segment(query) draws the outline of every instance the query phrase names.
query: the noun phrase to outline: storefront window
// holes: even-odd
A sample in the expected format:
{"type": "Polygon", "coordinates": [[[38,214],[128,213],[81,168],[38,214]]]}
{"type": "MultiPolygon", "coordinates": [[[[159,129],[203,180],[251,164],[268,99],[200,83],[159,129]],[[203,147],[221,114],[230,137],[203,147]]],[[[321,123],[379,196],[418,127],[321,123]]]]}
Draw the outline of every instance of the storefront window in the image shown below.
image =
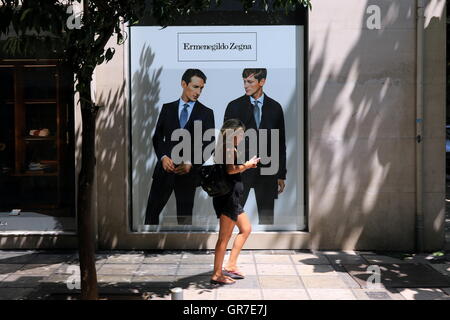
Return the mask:
{"type": "Polygon", "coordinates": [[[0,61],[0,123],[0,231],[38,231],[75,230],[74,216],[75,216],[73,120],[72,88],[72,78],[57,59],[40,60],[36,59],[5,59],[0,61]]]}
{"type": "Polygon", "coordinates": [[[304,128],[303,124],[304,52],[304,25],[188,26],[172,26],[162,29],[156,26],[136,26],[130,28],[131,160],[132,230],[139,232],[170,231],[218,231],[218,221],[211,198],[199,185],[199,166],[210,163],[210,147],[215,145],[207,131],[214,128],[217,142],[218,131],[226,119],[237,118],[246,125],[247,141],[256,141],[257,156],[264,158],[261,168],[248,170],[242,174],[244,188],[242,204],[252,223],[254,231],[291,231],[304,230],[304,181],[303,172],[304,128]],[[194,164],[187,174],[168,172],[163,160],[167,157],[172,160],[176,156],[177,144],[185,140],[191,143],[191,155],[186,162],[173,162],[185,169],[185,163],[194,164]],[[189,137],[181,135],[175,143],[172,134],[182,127],[189,137]],[[252,139],[251,133],[256,135],[257,139],[252,139]]]}

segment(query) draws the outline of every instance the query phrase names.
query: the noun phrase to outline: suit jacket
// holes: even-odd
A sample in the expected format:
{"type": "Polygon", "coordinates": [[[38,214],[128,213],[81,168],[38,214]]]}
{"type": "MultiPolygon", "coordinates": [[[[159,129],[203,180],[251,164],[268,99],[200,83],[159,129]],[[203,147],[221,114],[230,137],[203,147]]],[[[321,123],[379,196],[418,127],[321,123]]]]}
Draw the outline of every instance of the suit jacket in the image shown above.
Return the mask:
{"type": "MultiPolygon", "coordinates": [[[[260,128],[256,128],[256,123],[254,117],[253,110],[254,106],[251,104],[250,97],[246,95],[244,95],[230,102],[225,110],[224,121],[234,118],[240,119],[244,123],[246,130],[251,129],[259,130],[260,129],[267,129],[268,133],[268,144],[267,149],[270,154],[271,147],[271,129],[279,129],[279,166],[278,171],[275,177],[279,179],[286,179],[286,153],[285,130],[284,114],[281,105],[276,101],[272,99],[265,94],[261,117],[260,128]]],[[[248,141],[246,141],[246,161],[250,156],[248,153],[248,141]]],[[[259,165],[259,167],[270,166],[270,164],[265,165],[259,165]]],[[[259,138],[258,140],[258,150],[259,148],[259,138]]],[[[258,174],[260,174],[260,169],[258,169],[258,174]]]]}
{"type": "MultiPolygon", "coordinates": [[[[172,149],[180,142],[178,141],[171,141],[171,136],[174,131],[175,130],[180,128],[179,116],[178,114],[179,100],[169,103],[163,105],[158,118],[154,134],[152,139],[154,148],[158,159],[153,175],[154,179],[158,177],[164,177],[168,175],[174,175],[176,174],[166,172],[162,166],[161,158],[165,155],[171,158],[172,149]]],[[[214,114],[212,110],[197,101],[194,105],[188,121],[185,126],[184,129],[188,130],[191,136],[191,153],[190,160],[194,166],[188,174],[178,176],[188,179],[194,179],[197,186],[200,182],[197,172],[201,165],[201,164],[194,164],[194,121],[200,121],[202,122],[202,152],[209,143],[214,140],[214,138],[210,141],[203,141],[203,135],[205,131],[214,127],[214,114]]],[[[204,161],[203,156],[202,158],[202,164],[204,161]]]]}

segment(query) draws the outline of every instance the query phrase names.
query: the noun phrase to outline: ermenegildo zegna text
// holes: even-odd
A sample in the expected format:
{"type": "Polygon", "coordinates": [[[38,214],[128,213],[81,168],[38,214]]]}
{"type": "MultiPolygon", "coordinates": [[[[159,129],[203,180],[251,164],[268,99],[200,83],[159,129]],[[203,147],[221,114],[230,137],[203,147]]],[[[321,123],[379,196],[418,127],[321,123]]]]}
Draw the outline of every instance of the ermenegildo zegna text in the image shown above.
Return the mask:
{"type": "Polygon", "coordinates": [[[207,44],[197,44],[183,43],[183,49],[186,50],[207,50],[211,51],[222,50],[236,50],[238,51],[251,50],[253,49],[251,44],[238,44],[234,42],[231,42],[227,44],[222,42],[223,43],[207,44]]]}

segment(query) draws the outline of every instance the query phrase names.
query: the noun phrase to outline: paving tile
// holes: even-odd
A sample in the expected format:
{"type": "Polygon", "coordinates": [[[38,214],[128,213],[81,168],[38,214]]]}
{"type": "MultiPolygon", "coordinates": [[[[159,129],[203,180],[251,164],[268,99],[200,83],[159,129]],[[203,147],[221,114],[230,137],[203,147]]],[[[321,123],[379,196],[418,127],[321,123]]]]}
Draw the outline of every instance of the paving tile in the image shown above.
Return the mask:
{"type": "Polygon", "coordinates": [[[377,290],[357,289],[352,289],[353,292],[357,299],[358,300],[393,300],[389,293],[390,292],[388,292],[384,290],[377,290]]]}
{"type": "Polygon", "coordinates": [[[238,270],[244,274],[244,276],[254,276],[258,273],[256,273],[256,268],[254,264],[238,264],[238,270]]]}
{"type": "Polygon", "coordinates": [[[130,284],[131,282],[132,275],[104,275],[100,274],[98,275],[97,276],[97,281],[100,283],[119,284],[130,284]]]}
{"type": "Polygon", "coordinates": [[[158,275],[163,276],[174,276],[176,275],[177,267],[176,265],[168,264],[141,264],[135,273],[136,276],[158,275]]]}
{"type": "MultiPolygon", "coordinates": [[[[41,280],[39,281],[41,286],[63,286],[67,287],[67,284],[73,281],[74,276],[67,274],[52,274],[51,276],[45,277],[41,280]]],[[[79,278],[78,276],[78,280],[79,282],[79,278]]]]}
{"type": "Polygon", "coordinates": [[[402,296],[407,300],[450,300],[450,296],[449,296],[439,289],[421,288],[397,288],[397,289],[402,296]]]}
{"type": "MultiPolygon", "coordinates": [[[[55,274],[73,274],[73,273],[78,271],[79,269],[79,264],[74,263],[66,264],[68,263],[63,263],[59,268],[55,270],[55,274]]],[[[104,264],[105,263],[103,263],[96,263],[96,267],[97,273],[100,269],[104,264]]]]}
{"type": "MultiPolygon", "coordinates": [[[[181,263],[179,266],[175,265],[172,265],[175,267],[187,269],[196,269],[209,268],[213,268],[214,266],[214,264],[213,263],[195,264],[190,263],[190,264],[185,263],[181,263]]],[[[155,264],[156,267],[159,264],[155,264]]]]}
{"type": "Polygon", "coordinates": [[[53,254],[37,253],[31,258],[31,263],[36,264],[50,264],[65,263],[69,263],[77,258],[77,254],[53,254]]]}
{"type": "Polygon", "coordinates": [[[182,276],[186,276],[207,275],[212,273],[213,271],[213,266],[211,265],[203,265],[205,266],[197,265],[197,267],[196,267],[192,265],[181,265],[177,271],[177,275],[182,276]]]}
{"type": "Polygon", "coordinates": [[[306,290],[304,289],[288,289],[290,290],[282,289],[262,289],[264,301],[265,300],[310,300],[310,299],[306,290]]]}
{"type": "MultiPolygon", "coordinates": [[[[214,249],[208,249],[202,250],[198,249],[200,250],[178,250],[172,251],[176,253],[180,253],[183,255],[214,255],[214,249]]],[[[227,252],[230,252],[232,250],[227,250],[227,252]]]]}
{"type": "Polygon", "coordinates": [[[181,259],[181,263],[186,264],[206,264],[204,263],[213,264],[214,262],[214,255],[194,254],[184,254],[181,259]]]}
{"type": "MultiPolygon", "coordinates": [[[[171,300],[171,294],[169,288],[165,287],[163,288],[159,288],[153,287],[155,288],[143,288],[135,289],[135,292],[139,293],[139,295],[144,297],[146,301],[147,300],[171,300]]],[[[113,292],[117,290],[116,288],[112,288],[113,292]]]]}
{"type": "Polygon", "coordinates": [[[99,268],[98,273],[100,275],[132,275],[138,270],[139,266],[140,265],[134,264],[104,264],[99,268]]]}
{"type": "MultiPolygon", "coordinates": [[[[33,290],[30,294],[27,295],[26,300],[47,300],[49,299],[51,295],[61,295],[61,297],[64,293],[66,297],[67,296],[74,293],[79,294],[80,290],[74,289],[73,291],[68,289],[67,286],[63,287],[62,285],[58,286],[51,286],[53,285],[47,286],[41,285],[33,290]]],[[[66,300],[65,297],[64,296],[64,300],[66,300]]],[[[67,299],[67,300],[71,300],[72,299],[67,299]]]]}
{"type": "MultiPolygon", "coordinates": [[[[238,266],[240,264],[251,264],[255,263],[253,255],[244,255],[240,254],[238,257],[237,262],[238,266]]],[[[226,255],[224,260],[224,264],[225,266],[229,259],[229,255],[226,255]]]]}
{"type": "Polygon", "coordinates": [[[260,284],[258,281],[258,277],[256,276],[246,276],[246,278],[244,279],[236,280],[236,284],[223,286],[220,288],[227,289],[258,289],[260,288],[260,284]]]}
{"type": "Polygon", "coordinates": [[[32,288],[0,288],[0,300],[24,300],[26,299],[28,295],[32,293],[34,289],[32,288]]]}
{"type": "Polygon", "coordinates": [[[309,289],[310,288],[314,288],[335,289],[345,289],[349,287],[346,284],[340,277],[336,276],[328,276],[322,275],[324,276],[301,276],[301,280],[302,280],[305,287],[309,289]]]}
{"type": "Polygon", "coordinates": [[[356,251],[354,250],[316,250],[312,252],[325,255],[351,255],[355,256],[358,255],[356,251]]]}
{"type": "Polygon", "coordinates": [[[337,276],[339,276],[347,285],[350,288],[360,289],[362,287],[361,286],[347,271],[347,270],[344,265],[336,264],[332,264],[332,268],[336,271],[337,276]]]}
{"type": "Polygon", "coordinates": [[[271,255],[273,254],[273,250],[253,250],[252,253],[253,251],[253,255],[271,255]]]}
{"type": "MultiPolygon", "coordinates": [[[[254,254],[254,250],[244,249],[240,251],[240,255],[252,255],[254,254]]],[[[228,254],[232,251],[231,250],[232,249],[227,250],[227,254],[228,254]]],[[[214,253],[214,250],[212,250],[211,253],[214,253]]]]}
{"type": "Polygon", "coordinates": [[[23,264],[0,264],[0,275],[5,275],[19,271],[25,265],[23,264]]]}
{"type": "Polygon", "coordinates": [[[388,256],[380,255],[363,255],[363,256],[367,261],[370,265],[375,265],[385,263],[393,264],[396,263],[411,263],[411,260],[404,260],[397,258],[388,256]]]}
{"type": "Polygon", "coordinates": [[[185,289],[212,289],[215,287],[214,286],[210,284],[211,275],[209,273],[208,275],[204,275],[184,276],[177,276],[177,277],[176,281],[172,282],[170,285],[171,288],[174,288],[179,287],[185,289]]]}
{"type": "MultiPolygon", "coordinates": [[[[109,257],[109,255],[107,254],[97,254],[95,258],[97,264],[98,263],[106,263],[106,262],[109,257]]],[[[77,258],[73,261],[78,263],[79,261],[79,259],[77,258]]]]}
{"type": "Polygon", "coordinates": [[[383,290],[386,290],[390,295],[393,299],[394,300],[405,300],[405,299],[399,292],[396,288],[383,288],[383,290]]]}
{"type": "Polygon", "coordinates": [[[330,263],[327,258],[323,255],[318,255],[311,253],[296,253],[298,254],[291,255],[292,261],[296,264],[317,265],[323,264],[325,265],[330,264],[330,263]]]}
{"type": "Polygon", "coordinates": [[[299,277],[297,276],[259,276],[259,281],[261,288],[266,289],[304,289],[299,277]]]}
{"type": "Polygon", "coordinates": [[[156,263],[167,264],[171,263],[175,264],[180,262],[182,255],[180,254],[160,255],[155,255],[157,254],[153,255],[148,255],[144,256],[142,263],[151,263],[158,264],[156,263]]]}
{"type": "Polygon", "coordinates": [[[53,273],[59,268],[61,267],[61,263],[57,264],[28,264],[24,265],[21,269],[14,273],[14,274],[19,275],[28,275],[45,276],[49,276],[53,273]]]}
{"type": "Polygon", "coordinates": [[[291,260],[289,255],[254,255],[257,264],[268,264],[266,263],[273,264],[292,264],[292,260],[291,260]]]}
{"type": "Polygon", "coordinates": [[[258,273],[256,273],[256,268],[254,264],[238,264],[238,270],[242,272],[245,276],[254,276],[258,273]]]}
{"type": "Polygon", "coordinates": [[[275,255],[290,255],[295,254],[295,250],[283,249],[274,249],[276,250],[272,250],[272,254],[275,255]]]}
{"type": "Polygon", "coordinates": [[[312,300],[356,300],[356,298],[352,291],[349,289],[310,289],[308,288],[307,290],[312,300]]]}
{"type": "Polygon", "coordinates": [[[36,287],[41,283],[39,282],[47,277],[44,276],[35,276],[11,274],[9,276],[5,278],[1,283],[0,281],[0,288],[32,288],[36,287]]]}
{"type": "Polygon", "coordinates": [[[144,255],[142,254],[114,254],[116,255],[111,255],[107,258],[105,263],[110,264],[114,263],[129,264],[136,264],[141,263],[144,259],[144,255]]]}
{"type": "MultiPolygon", "coordinates": [[[[145,291],[140,289],[141,288],[137,288],[126,286],[109,286],[103,285],[99,290],[99,295],[102,296],[108,296],[108,294],[111,298],[109,299],[114,299],[114,297],[121,296],[127,296],[131,298],[132,297],[139,300],[144,296],[145,296],[145,291]]],[[[163,289],[159,288],[154,288],[154,290],[150,288],[150,292],[158,293],[162,293],[167,292],[167,288],[163,289]]],[[[119,299],[121,298],[115,298],[117,299],[115,300],[119,299]]]]}
{"type": "Polygon", "coordinates": [[[351,251],[347,252],[331,252],[325,253],[325,255],[332,264],[367,264],[367,261],[362,257],[358,255],[351,251]]]}
{"type": "Polygon", "coordinates": [[[448,295],[450,295],[450,287],[445,287],[440,289],[448,295]]]}
{"type": "Polygon", "coordinates": [[[167,275],[160,275],[156,276],[152,275],[142,276],[136,275],[131,278],[130,282],[135,285],[138,286],[143,286],[164,287],[168,287],[177,279],[176,276],[172,275],[173,276],[167,275]]]}
{"type": "Polygon", "coordinates": [[[355,250],[354,253],[361,256],[362,255],[376,255],[379,254],[375,251],[365,250],[355,250]]]}
{"type": "Polygon", "coordinates": [[[296,265],[296,268],[299,275],[337,275],[337,273],[331,265],[296,265]]]}
{"type": "Polygon", "coordinates": [[[210,282],[210,278],[208,275],[208,277],[202,280],[191,282],[178,282],[178,281],[171,284],[171,288],[181,288],[184,290],[210,290],[227,289],[225,290],[232,289],[252,289],[250,286],[240,285],[236,283],[232,285],[225,285],[211,284],[210,282]]]}
{"type": "Polygon", "coordinates": [[[39,252],[35,250],[0,250],[0,257],[4,255],[8,255],[23,254],[31,254],[39,252]]]}
{"type": "Polygon", "coordinates": [[[360,284],[361,288],[366,288],[369,283],[379,280],[384,287],[401,288],[416,288],[420,287],[429,288],[436,288],[448,286],[450,283],[450,277],[441,274],[433,269],[432,265],[399,263],[401,264],[382,264],[378,265],[379,269],[369,270],[367,265],[344,265],[348,272],[358,284],[360,284]],[[376,272],[379,272],[379,277],[376,276],[376,272]]]}
{"type": "Polygon", "coordinates": [[[257,273],[260,275],[297,275],[296,271],[293,265],[271,264],[260,264],[256,266],[257,270],[257,273]]]}
{"type": "Polygon", "coordinates": [[[216,296],[216,292],[215,290],[203,289],[187,289],[183,291],[183,300],[215,300],[216,296]]]}
{"type": "Polygon", "coordinates": [[[383,289],[370,290],[366,289],[351,289],[358,300],[405,300],[405,298],[400,294],[396,291],[391,289],[385,289],[381,288],[383,289]]]}
{"type": "Polygon", "coordinates": [[[217,290],[217,300],[261,300],[262,298],[260,289],[225,289],[221,288],[217,290]]]}
{"type": "Polygon", "coordinates": [[[153,293],[149,295],[148,300],[171,300],[171,295],[170,293],[162,294],[153,293]]]}
{"type": "Polygon", "coordinates": [[[433,268],[442,274],[448,276],[450,276],[450,264],[431,264],[432,268],[433,268]]]}
{"type": "Polygon", "coordinates": [[[0,253],[0,264],[17,264],[30,263],[32,259],[33,259],[35,255],[35,251],[27,251],[11,252],[9,251],[7,252],[4,251],[0,253]]]}
{"type": "MultiPolygon", "coordinates": [[[[96,263],[100,264],[105,263],[110,255],[111,254],[102,253],[104,254],[97,254],[95,255],[95,259],[96,263]]],[[[75,254],[73,259],[71,261],[67,261],[66,263],[70,263],[79,264],[79,259],[78,254],[75,254]]]]}
{"type": "Polygon", "coordinates": [[[347,287],[350,288],[360,289],[361,287],[358,283],[358,282],[354,280],[352,276],[345,272],[337,272],[338,277],[345,283],[346,283],[347,287]]]}
{"type": "Polygon", "coordinates": [[[413,263],[432,263],[436,262],[436,257],[435,257],[431,254],[414,254],[410,256],[406,256],[403,260],[406,262],[413,263]]]}

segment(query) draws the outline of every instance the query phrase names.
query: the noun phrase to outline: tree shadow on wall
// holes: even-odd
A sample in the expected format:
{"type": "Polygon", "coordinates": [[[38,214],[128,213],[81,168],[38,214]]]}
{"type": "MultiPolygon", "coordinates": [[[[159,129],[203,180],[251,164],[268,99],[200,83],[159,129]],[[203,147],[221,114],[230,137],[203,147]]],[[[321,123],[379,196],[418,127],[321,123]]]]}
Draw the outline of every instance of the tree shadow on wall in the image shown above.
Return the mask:
{"type": "MultiPolygon", "coordinates": [[[[111,249],[120,246],[120,237],[127,237],[128,230],[125,226],[129,225],[132,231],[160,231],[164,227],[171,226],[176,212],[176,207],[173,194],[160,216],[161,224],[156,228],[145,229],[144,224],[145,212],[153,174],[157,159],[153,146],[152,138],[159,114],[162,67],[157,69],[152,68],[155,58],[155,54],[150,47],[145,46],[139,55],[138,66],[131,76],[132,102],[129,118],[125,115],[128,104],[123,97],[127,87],[125,81],[116,89],[100,95],[98,101],[99,105],[105,106],[100,113],[97,122],[98,134],[97,143],[103,147],[98,151],[97,174],[98,195],[99,208],[102,212],[99,216],[98,228],[102,242],[111,244],[111,249]],[[128,197],[126,179],[123,184],[117,183],[117,178],[121,176],[130,174],[128,181],[131,193],[128,197]],[[133,207],[126,215],[120,209],[131,202],[133,207]],[[123,160],[129,158],[129,165],[125,170],[123,160]],[[124,155],[125,146],[129,146],[130,153],[124,155]],[[128,132],[124,119],[130,119],[128,132]],[[109,215],[108,210],[112,211],[109,215]]],[[[196,212],[208,212],[212,200],[204,198],[203,191],[198,188],[195,199],[194,224],[196,217],[196,212]]],[[[190,248],[194,245],[198,248],[206,248],[206,241],[200,240],[192,233],[192,226],[184,226],[185,238],[186,248],[190,248]]],[[[170,235],[160,234],[162,238],[157,242],[162,245],[170,239],[170,235]]],[[[144,233],[137,233],[135,237],[145,239],[149,235],[144,233]]],[[[217,222],[215,215],[211,215],[211,219],[217,222]]],[[[157,249],[150,246],[148,249],[157,249]]]]}
{"type": "MultiPolygon", "coordinates": [[[[415,1],[396,1],[392,2],[376,2],[381,9],[382,27],[379,31],[366,29],[367,14],[363,13],[360,23],[347,27],[352,21],[339,31],[333,31],[333,22],[343,18],[342,14],[329,21],[328,26],[319,21],[320,28],[310,30],[309,59],[310,68],[309,99],[309,157],[308,161],[309,179],[311,244],[313,248],[327,249],[348,248],[388,250],[413,250],[415,218],[415,46],[415,1]],[[352,38],[353,44],[347,47],[352,38]]],[[[361,8],[367,8],[372,2],[367,1],[361,8]]],[[[322,6],[331,6],[331,1],[322,6]]],[[[316,4],[315,10],[322,10],[316,4]]]]}

